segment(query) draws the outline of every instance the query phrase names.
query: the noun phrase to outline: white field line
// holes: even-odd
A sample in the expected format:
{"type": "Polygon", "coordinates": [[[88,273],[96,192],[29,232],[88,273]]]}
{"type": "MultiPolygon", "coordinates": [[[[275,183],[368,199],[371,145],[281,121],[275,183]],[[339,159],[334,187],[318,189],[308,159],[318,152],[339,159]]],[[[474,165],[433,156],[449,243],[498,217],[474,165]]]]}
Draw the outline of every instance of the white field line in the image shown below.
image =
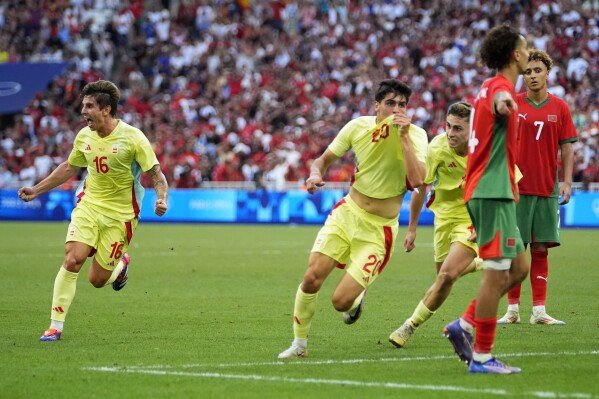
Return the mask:
{"type": "Polygon", "coordinates": [[[563,393],[547,391],[535,391],[518,393],[514,392],[509,392],[504,389],[481,389],[447,385],[435,385],[429,384],[419,385],[406,383],[390,382],[378,382],[347,380],[342,380],[315,378],[298,378],[275,376],[270,376],[251,374],[226,374],[211,372],[192,372],[157,370],[131,369],[123,367],[89,367],[84,370],[104,372],[142,374],[166,376],[177,376],[207,378],[275,382],[306,384],[317,384],[351,386],[369,388],[378,388],[429,391],[456,392],[478,394],[486,394],[498,396],[530,396],[540,398],[558,398],[591,399],[593,395],[586,393],[579,393],[575,392],[567,393],[563,393]]]}
{"type": "MultiPolygon", "coordinates": [[[[146,370],[151,369],[159,369],[182,368],[186,369],[193,368],[218,368],[241,367],[268,366],[295,366],[318,365],[351,364],[388,362],[434,361],[439,360],[457,359],[456,355],[440,355],[438,356],[400,357],[371,359],[355,359],[335,360],[331,359],[321,360],[293,359],[289,361],[254,362],[209,364],[187,364],[175,366],[158,364],[154,365],[147,365],[127,366],[132,369],[138,368],[146,370]]],[[[589,355],[599,355],[599,350],[592,350],[590,351],[575,351],[553,352],[538,352],[497,354],[497,358],[522,357],[570,356],[589,355]]]]}

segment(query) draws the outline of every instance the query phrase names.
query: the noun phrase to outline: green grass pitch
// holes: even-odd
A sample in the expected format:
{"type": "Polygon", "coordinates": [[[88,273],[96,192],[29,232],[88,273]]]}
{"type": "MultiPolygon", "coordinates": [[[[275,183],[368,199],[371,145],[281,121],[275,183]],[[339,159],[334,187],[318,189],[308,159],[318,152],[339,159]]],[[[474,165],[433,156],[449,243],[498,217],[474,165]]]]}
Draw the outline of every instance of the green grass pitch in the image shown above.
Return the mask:
{"type": "MultiPolygon", "coordinates": [[[[37,341],[48,324],[53,281],[62,260],[66,223],[22,223],[4,222],[0,223],[1,261],[0,297],[2,334],[0,341],[0,398],[114,398],[336,398],[483,398],[599,398],[599,308],[596,296],[599,273],[597,262],[598,230],[563,230],[563,246],[550,250],[549,314],[566,321],[566,326],[535,326],[528,324],[531,305],[529,281],[524,282],[522,297],[522,325],[498,326],[494,353],[509,363],[523,368],[522,375],[504,376],[469,375],[441,334],[443,325],[460,315],[476,291],[481,275],[469,275],[457,283],[451,296],[433,318],[421,327],[405,349],[396,349],[387,342],[389,333],[409,316],[434,278],[431,228],[419,229],[415,252],[406,255],[401,246],[405,229],[401,228],[395,256],[369,292],[363,317],[353,326],[344,325],[329,300],[342,271],[334,271],[321,290],[310,336],[310,358],[279,363],[275,356],[292,342],[291,319],[294,295],[306,267],[307,257],[318,227],[221,225],[139,224],[130,252],[132,257],[129,283],[123,291],[115,292],[109,287],[95,290],[87,281],[87,264],[79,277],[77,295],[69,313],[61,341],[46,343],[37,341]]],[[[506,306],[504,298],[499,308],[502,314],[506,306]]]]}

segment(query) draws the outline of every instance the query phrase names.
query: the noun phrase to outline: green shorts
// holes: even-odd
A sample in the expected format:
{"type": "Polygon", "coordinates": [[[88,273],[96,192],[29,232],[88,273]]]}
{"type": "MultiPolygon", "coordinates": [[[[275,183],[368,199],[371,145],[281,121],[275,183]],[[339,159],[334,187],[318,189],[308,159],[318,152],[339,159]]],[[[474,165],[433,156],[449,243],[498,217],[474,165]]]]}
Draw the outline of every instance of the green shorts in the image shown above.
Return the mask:
{"type": "Polygon", "coordinates": [[[73,211],[71,215],[71,221],[68,227],[65,243],[73,241],[87,244],[93,248],[89,255],[90,257],[95,255],[95,259],[102,268],[111,271],[115,268],[123,254],[126,252],[138,223],[137,218],[124,222],[109,218],[82,206],[78,206],[73,211]]]}
{"type": "Polygon", "coordinates": [[[489,199],[473,198],[466,205],[474,226],[477,236],[477,242],[479,246],[479,257],[485,260],[494,259],[515,258],[517,254],[524,251],[524,246],[517,226],[516,217],[516,206],[514,200],[502,199],[489,199]]]}
{"type": "Polygon", "coordinates": [[[385,268],[393,252],[395,241],[398,231],[398,218],[387,219],[369,213],[360,208],[348,195],[337,203],[318,234],[313,245],[312,252],[318,252],[328,256],[339,262],[339,267],[346,270],[360,285],[366,288],[371,284],[385,268]]]}
{"type": "Polygon", "coordinates": [[[434,226],[434,261],[439,263],[444,261],[448,254],[451,246],[454,242],[458,242],[471,249],[478,255],[478,248],[477,244],[468,240],[471,235],[472,224],[471,220],[455,219],[444,219],[439,217],[435,217],[434,226]]]}
{"type": "Polygon", "coordinates": [[[534,243],[545,243],[550,247],[560,246],[559,227],[559,211],[558,198],[532,196],[530,195],[520,195],[520,201],[516,206],[518,228],[519,228],[523,242],[527,244],[534,243]]]}

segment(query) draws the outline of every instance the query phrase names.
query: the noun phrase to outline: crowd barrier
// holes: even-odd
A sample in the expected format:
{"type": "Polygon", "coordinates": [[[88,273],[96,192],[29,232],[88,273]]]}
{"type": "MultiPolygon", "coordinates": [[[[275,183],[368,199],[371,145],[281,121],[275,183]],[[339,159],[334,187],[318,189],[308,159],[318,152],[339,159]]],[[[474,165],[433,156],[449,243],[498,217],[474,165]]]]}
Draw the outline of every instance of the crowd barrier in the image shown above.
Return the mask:
{"type": "MultiPolygon", "coordinates": [[[[322,224],[335,203],[345,195],[345,190],[322,190],[313,195],[301,190],[277,191],[257,190],[253,191],[241,190],[169,190],[169,211],[164,217],[158,217],[153,212],[153,204],[156,198],[153,190],[147,190],[143,202],[141,216],[142,221],[161,222],[205,223],[247,223],[270,224],[322,224]]],[[[17,190],[0,190],[0,220],[68,220],[76,199],[72,191],[56,190],[45,194],[28,203],[19,200],[17,190]]],[[[576,192],[572,197],[570,203],[560,208],[560,219],[563,227],[599,227],[599,193],[576,192]]],[[[409,216],[409,207],[410,193],[406,193],[400,215],[400,224],[407,225],[409,216]]],[[[432,225],[434,215],[428,209],[424,209],[418,222],[422,225],[432,225]]]]}

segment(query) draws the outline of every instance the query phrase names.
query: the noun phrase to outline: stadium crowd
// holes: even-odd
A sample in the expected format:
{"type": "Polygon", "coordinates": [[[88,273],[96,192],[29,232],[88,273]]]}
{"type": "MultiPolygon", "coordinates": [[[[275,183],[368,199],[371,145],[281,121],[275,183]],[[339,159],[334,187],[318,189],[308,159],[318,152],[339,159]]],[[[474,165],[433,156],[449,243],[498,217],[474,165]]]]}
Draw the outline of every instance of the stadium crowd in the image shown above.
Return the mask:
{"type": "MultiPolygon", "coordinates": [[[[141,129],[151,140],[171,187],[192,188],[219,181],[252,182],[279,189],[289,182],[302,182],[308,175],[309,161],[319,155],[344,123],[357,115],[374,114],[371,104],[377,82],[389,76],[404,81],[414,89],[409,105],[415,123],[425,129],[431,137],[443,131],[446,106],[461,99],[472,101],[477,88],[490,73],[476,63],[476,50],[487,29],[506,20],[518,27],[537,48],[547,51],[556,63],[550,74],[550,92],[567,100],[581,140],[575,144],[575,182],[599,182],[599,136],[598,83],[599,17],[596,1],[508,0],[411,1],[403,0],[187,0],[154,2],[105,0],[0,1],[0,62],[69,62],[68,70],[32,101],[25,110],[0,127],[0,187],[32,186],[67,157],[75,134],[85,125],[80,115],[79,92],[86,83],[102,78],[112,80],[123,90],[119,112],[123,120],[141,129]]],[[[326,180],[339,182],[348,181],[354,169],[351,157],[331,167],[326,180]]]]}

